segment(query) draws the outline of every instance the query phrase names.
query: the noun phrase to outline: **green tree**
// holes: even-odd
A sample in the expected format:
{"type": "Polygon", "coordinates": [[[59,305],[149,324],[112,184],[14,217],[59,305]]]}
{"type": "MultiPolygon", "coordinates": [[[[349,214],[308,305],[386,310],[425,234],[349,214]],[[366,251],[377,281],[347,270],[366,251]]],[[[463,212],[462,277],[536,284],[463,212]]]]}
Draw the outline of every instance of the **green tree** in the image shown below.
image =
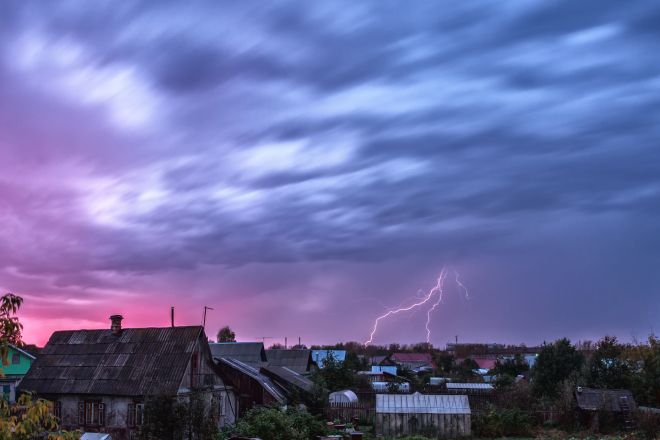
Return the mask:
{"type": "Polygon", "coordinates": [[[354,371],[349,368],[345,362],[338,361],[332,353],[328,351],[327,355],[323,361],[323,368],[319,368],[311,377],[314,382],[332,392],[340,390],[353,388],[357,383],[357,376],[354,371]]]}
{"type": "Polygon", "coordinates": [[[606,336],[597,343],[596,349],[588,363],[588,368],[587,379],[589,386],[600,388],[630,388],[632,381],[632,371],[627,359],[624,358],[624,349],[622,345],[618,343],[617,338],[613,336],[606,336]]]}
{"type": "Polygon", "coordinates": [[[224,326],[218,331],[217,336],[217,342],[221,343],[224,342],[236,342],[236,337],[235,332],[231,330],[232,329],[228,326],[224,326]]]}
{"type": "MultiPolygon", "coordinates": [[[[23,327],[19,320],[17,313],[23,302],[21,297],[8,292],[0,298],[0,355],[2,362],[2,366],[7,365],[8,348],[10,343],[17,346],[22,345],[22,331],[23,327]]],[[[0,376],[2,376],[2,368],[0,368],[0,376]]]]}
{"type": "Polygon", "coordinates": [[[534,367],[532,370],[532,380],[534,395],[552,398],[557,397],[562,382],[566,380],[574,373],[580,370],[584,362],[584,357],[575,348],[568,339],[564,338],[549,344],[545,344],[542,348],[538,356],[534,367]]]}

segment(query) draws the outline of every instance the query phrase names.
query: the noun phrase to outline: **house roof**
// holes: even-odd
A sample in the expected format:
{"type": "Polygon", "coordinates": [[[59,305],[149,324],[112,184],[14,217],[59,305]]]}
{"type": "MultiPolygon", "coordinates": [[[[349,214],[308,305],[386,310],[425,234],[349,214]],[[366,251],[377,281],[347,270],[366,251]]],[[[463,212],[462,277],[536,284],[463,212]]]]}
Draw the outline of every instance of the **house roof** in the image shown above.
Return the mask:
{"type": "Polygon", "coordinates": [[[395,361],[402,362],[425,362],[431,364],[433,363],[433,359],[430,353],[395,353],[389,357],[395,361]]]}
{"type": "Polygon", "coordinates": [[[579,408],[585,410],[602,410],[618,412],[622,411],[621,405],[622,401],[627,401],[629,407],[632,411],[636,409],[636,403],[630,391],[621,389],[611,390],[579,387],[575,392],[577,403],[579,408]]]}
{"type": "Polygon", "coordinates": [[[446,385],[447,389],[456,390],[456,389],[463,390],[493,390],[494,388],[492,384],[486,383],[463,383],[448,382],[446,385]]]}
{"type": "Polygon", "coordinates": [[[286,367],[300,374],[308,372],[311,364],[312,363],[311,350],[285,349],[270,349],[266,351],[266,355],[269,366],[273,366],[286,367]]]}
{"type": "Polygon", "coordinates": [[[497,360],[493,358],[477,357],[473,357],[472,359],[476,362],[479,367],[479,369],[490,370],[494,368],[496,364],[497,360]]]}
{"type": "Polygon", "coordinates": [[[124,328],[120,335],[115,335],[109,330],[87,330],[59,331],[54,333],[19,385],[19,389],[45,395],[52,394],[85,394],[139,396],[151,394],[176,394],[193,352],[197,346],[203,331],[201,326],[184,327],[144,328],[124,328]]]}
{"type": "Polygon", "coordinates": [[[8,344],[8,347],[18,352],[32,360],[35,360],[36,358],[35,356],[24,350],[12,344],[8,344]]]}
{"type": "Polygon", "coordinates": [[[222,358],[229,358],[234,359],[258,369],[263,363],[268,362],[264,348],[263,343],[259,342],[228,342],[226,343],[210,343],[209,345],[213,358],[217,359],[222,358]]]}
{"type": "Polygon", "coordinates": [[[399,414],[403,413],[422,414],[470,414],[471,412],[468,397],[464,395],[435,395],[421,394],[417,392],[412,394],[376,394],[376,413],[392,413],[399,414]]]}
{"type": "Polygon", "coordinates": [[[235,358],[217,358],[217,361],[222,363],[244,374],[249,376],[260,384],[266,392],[267,392],[276,400],[281,403],[285,403],[286,399],[281,389],[277,385],[272,382],[270,378],[263,374],[256,368],[235,358]]]}
{"type": "Polygon", "coordinates": [[[307,392],[312,392],[314,388],[314,383],[309,379],[301,375],[295,371],[287,367],[269,365],[261,368],[262,373],[268,376],[276,382],[285,387],[289,384],[307,392]]]}

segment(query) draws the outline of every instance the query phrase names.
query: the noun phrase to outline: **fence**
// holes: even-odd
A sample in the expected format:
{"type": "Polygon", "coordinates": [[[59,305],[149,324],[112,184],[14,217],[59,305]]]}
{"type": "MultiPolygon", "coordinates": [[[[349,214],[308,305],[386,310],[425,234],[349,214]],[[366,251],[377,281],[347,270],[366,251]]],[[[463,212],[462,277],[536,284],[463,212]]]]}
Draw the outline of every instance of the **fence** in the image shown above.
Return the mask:
{"type": "Polygon", "coordinates": [[[340,420],[346,422],[350,422],[357,418],[360,422],[361,425],[373,425],[375,418],[375,407],[369,402],[340,402],[336,403],[332,403],[323,411],[327,420],[340,420]]]}

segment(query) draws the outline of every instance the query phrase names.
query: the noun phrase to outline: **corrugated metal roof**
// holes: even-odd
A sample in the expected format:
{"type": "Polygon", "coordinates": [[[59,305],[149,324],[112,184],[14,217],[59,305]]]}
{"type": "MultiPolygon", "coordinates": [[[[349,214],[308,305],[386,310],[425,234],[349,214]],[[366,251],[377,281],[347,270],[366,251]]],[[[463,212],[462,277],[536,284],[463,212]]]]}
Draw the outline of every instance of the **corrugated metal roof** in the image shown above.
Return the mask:
{"type": "Polygon", "coordinates": [[[254,367],[236,359],[230,358],[220,358],[217,360],[251,377],[255,380],[274,398],[281,403],[285,403],[285,397],[282,391],[266,376],[254,367]]]}
{"type": "Polygon", "coordinates": [[[268,365],[268,366],[261,368],[261,372],[267,375],[277,382],[284,382],[287,384],[293,385],[307,392],[312,392],[314,388],[314,383],[309,379],[286,367],[268,365]]]}
{"type": "Polygon", "coordinates": [[[464,395],[431,395],[416,393],[412,394],[376,394],[376,413],[403,413],[426,414],[471,414],[468,397],[464,395]]]}
{"type": "Polygon", "coordinates": [[[266,351],[266,355],[269,367],[270,366],[286,367],[300,374],[303,374],[309,371],[309,368],[312,361],[311,350],[283,349],[271,349],[266,351]]]}
{"type": "Polygon", "coordinates": [[[213,358],[217,359],[224,358],[228,358],[235,359],[241,362],[249,365],[258,369],[267,359],[263,345],[261,342],[229,342],[227,343],[210,343],[209,345],[213,358]]]}
{"type": "Polygon", "coordinates": [[[636,407],[636,403],[630,391],[619,389],[615,390],[601,389],[597,389],[580,387],[576,392],[576,397],[579,408],[585,410],[601,410],[619,412],[621,411],[621,400],[624,399],[627,403],[629,408],[633,411],[636,407]]]}
{"type": "Polygon", "coordinates": [[[193,352],[204,330],[201,326],[184,327],[144,328],[124,328],[120,335],[115,335],[109,330],[93,330],[59,331],[54,333],[20,384],[19,389],[44,395],[51,394],[85,394],[139,396],[151,394],[176,394],[193,352]]]}
{"type": "Polygon", "coordinates": [[[461,389],[484,390],[490,390],[494,389],[493,384],[481,383],[455,383],[451,382],[446,384],[447,389],[461,389]]]}

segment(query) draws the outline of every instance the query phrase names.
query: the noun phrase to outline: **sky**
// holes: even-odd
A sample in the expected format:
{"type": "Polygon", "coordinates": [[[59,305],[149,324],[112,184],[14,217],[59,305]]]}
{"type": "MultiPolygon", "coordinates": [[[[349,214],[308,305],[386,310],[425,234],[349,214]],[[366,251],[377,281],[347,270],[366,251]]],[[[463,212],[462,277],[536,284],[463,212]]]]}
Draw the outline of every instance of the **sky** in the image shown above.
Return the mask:
{"type": "MultiPolygon", "coordinates": [[[[282,342],[283,337],[309,344],[368,339],[374,319],[390,308],[412,304],[434,286],[442,268],[458,274],[469,291],[469,300],[449,277],[443,301],[431,316],[431,342],[440,347],[449,341],[535,344],[565,336],[574,340],[595,339],[610,333],[624,340],[642,340],[660,328],[660,40],[660,4],[655,1],[416,1],[239,2],[1,1],[0,5],[0,291],[20,294],[25,301],[20,313],[26,342],[45,343],[53,330],[109,327],[109,315],[121,312],[126,327],[168,325],[171,305],[178,325],[199,325],[204,305],[208,306],[207,335],[228,323],[242,341],[282,342]]],[[[421,308],[381,321],[374,343],[425,341],[426,309],[421,308]]]]}

